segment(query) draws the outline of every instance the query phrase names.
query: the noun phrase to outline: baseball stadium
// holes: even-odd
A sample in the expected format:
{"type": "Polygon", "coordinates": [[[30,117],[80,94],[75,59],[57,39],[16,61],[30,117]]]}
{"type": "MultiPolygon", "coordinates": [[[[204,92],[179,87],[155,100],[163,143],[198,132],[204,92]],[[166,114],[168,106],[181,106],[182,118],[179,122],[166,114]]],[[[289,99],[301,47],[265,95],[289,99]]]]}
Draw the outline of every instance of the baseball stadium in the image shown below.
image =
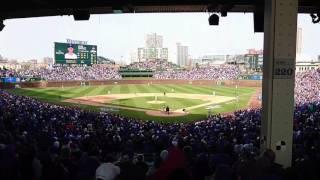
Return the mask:
{"type": "Polygon", "coordinates": [[[320,39],[315,30],[320,22],[320,3],[314,0],[256,0],[166,1],[135,0],[131,1],[74,1],[27,0],[19,2],[6,0],[0,7],[0,180],[310,180],[320,180],[320,53],[317,43],[320,39]]]}
{"type": "MultiPolygon", "coordinates": [[[[66,49],[77,49],[77,44],[55,43],[54,52],[58,52],[54,66],[43,68],[22,68],[17,70],[6,68],[1,68],[0,99],[0,117],[8,131],[13,126],[19,127],[18,134],[22,133],[21,138],[30,137],[36,137],[38,144],[42,141],[48,144],[41,145],[44,153],[48,147],[58,151],[63,149],[59,144],[72,143],[77,148],[76,152],[88,151],[92,153],[89,146],[99,146],[100,151],[115,159],[119,158],[121,162],[114,162],[115,168],[121,168],[125,173],[117,173],[120,177],[129,174],[128,179],[141,173],[142,177],[156,178],[160,176],[157,172],[148,176],[145,171],[129,172],[121,163],[124,157],[131,156],[132,161],[139,157],[144,159],[147,169],[153,167],[155,157],[171,152],[171,147],[178,148],[178,144],[185,143],[184,150],[191,148],[197,153],[204,153],[209,149],[218,146],[226,147],[222,143],[231,143],[235,149],[231,152],[242,154],[248,152],[250,157],[258,157],[259,152],[262,97],[262,78],[261,67],[256,68],[249,74],[246,63],[237,63],[233,58],[222,64],[198,64],[192,67],[183,67],[164,59],[154,59],[131,63],[124,66],[109,60],[105,63],[100,62],[106,58],[96,56],[98,46],[92,45],[87,47],[95,50],[90,59],[70,60],[65,59],[63,50],[68,53],[66,49]],[[125,151],[129,146],[131,152],[125,151]]],[[[296,73],[295,80],[295,122],[299,124],[295,132],[300,132],[302,128],[318,121],[303,122],[304,118],[313,119],[318,115],[320,99],[316,90],[320,88],[320,72],[318,68],[296,73]]],[[[293,158],[298,159],[304,156],[305,151],[298,151],[295,146],[293,158]]],[[[285,147],[285,143],[280,142],[275,145],[280,149],[285,147]]],[[[303,142],[295,139],[293,144],[303,146],[303,142]]],[[[255,62],[259,61],[259,54],[254,54],[255,62]]],[[[44,179],[50,178],[48,174],[43,174],[44,179]]],[[[47,162],[43,161],[44,166],[48,166],[47,162]]],[[[133,161],[133,168],[137,168],[133,161]]],[[[72,54],[65,57],[73,57],[72,54]]]]}
{"type": "MultiPolygon", "coordinates": [[[[142,57],[139,61],[122,66],[108,59],[108,65],[100,62],[107,59],[98,56],[98,45],[89,45],[84,41],[68,40],[75,43],[54,42],[54,65],[49,68],[20,70],[10,79],[14,81],[20,81],[10,92],[31,97],[41,101],[66,106],[77,107],[92,111],[118,114],[124,117],[145,121],[150,120],[163,123],[181,123],[199,121],[216,114],[222,114],[226,115],[239,110],[261,108],[261,82],[247,75],[244,70],[244,63],[235,65],[235,61],[231,59],[223,64],[218,65],[210,64],[197,64],[197,66],[181,66],[155,54],[149,57],[142,57]],[[73,56],[78,59],[70,60],[73,56]],[[251,80],[241,80],[251,78],[251,80]],[[87,55],[88,49],[90,53],[87,55]]],[[[256,75],[261,79],[261,73],[256,75]]]]}

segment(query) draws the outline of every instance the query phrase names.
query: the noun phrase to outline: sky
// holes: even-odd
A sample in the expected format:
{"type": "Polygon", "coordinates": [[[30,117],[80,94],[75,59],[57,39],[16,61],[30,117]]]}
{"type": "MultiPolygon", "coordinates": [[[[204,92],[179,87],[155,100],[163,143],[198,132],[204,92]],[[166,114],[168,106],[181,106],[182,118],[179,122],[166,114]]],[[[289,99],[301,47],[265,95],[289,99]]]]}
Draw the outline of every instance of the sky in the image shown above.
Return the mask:
{"type": "MultiPolygon", "coordinates": [[[[263,45],[263,33],[253,33],[253,15],[250,13],[229,13],[227,17],[220,17],[220,26],[209,26],[208,21],[209,13],[175,13],[159,14],[153,13],[151,14],[119,14],[91,15],[90,21],[74,21],[73,16],[63,16],[17,19],[7,20],[3,23],[7,26],[0,33],[0,55],[9,59],[16,59],[20,61],[32,59],[41,59],[44,57],[53,57],[54,51],[54,42],[66,42],[66,39],[71,39],[87,41],[91,44],[98,46],[98,55],[113,59],[119,62],[120,60],[129,62],[130,53],[135,51],[140,47],[144,47],[145,36],[149,33],[156,33],[163,36],[163,45],[169,49],[169,60],[176,63],[176,43],[179,42],[183,45],[189,46],[189,53],[192,58],[208,55],[243,54],[249,49],[253,48],[258,49],[262,49],[263,45]]],[[[316,57],[320,54],[320,50],[317,44],[320,40],[318,34],[320,31],[320,24],[312,24],[309,15],[299,15],[298,22],[298,26],[303,28],[303,32],[302,53],[310,57],[316,57]]]]}

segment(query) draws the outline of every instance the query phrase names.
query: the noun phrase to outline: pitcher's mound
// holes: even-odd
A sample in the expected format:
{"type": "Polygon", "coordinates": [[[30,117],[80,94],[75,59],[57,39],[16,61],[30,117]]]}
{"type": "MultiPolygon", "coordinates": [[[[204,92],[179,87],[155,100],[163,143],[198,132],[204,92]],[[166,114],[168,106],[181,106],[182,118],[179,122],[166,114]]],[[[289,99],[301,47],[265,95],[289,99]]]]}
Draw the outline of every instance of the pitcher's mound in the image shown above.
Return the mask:
{"type": "Polygon", "coordinates": [[[162,104],[166,102],[164,101],[147,101],[147,103],[152,104],[162,104]]]}
{"type": "Polygon", "coordinates": [[[151,111],[146,111],[146,114],[153,116],[169,117],[173,117],[182,116],[188,115],[188,113],[174,112],[170,112],[168,115],[166,112],[162,111],[155,111],[149,110],[151,111]]]}

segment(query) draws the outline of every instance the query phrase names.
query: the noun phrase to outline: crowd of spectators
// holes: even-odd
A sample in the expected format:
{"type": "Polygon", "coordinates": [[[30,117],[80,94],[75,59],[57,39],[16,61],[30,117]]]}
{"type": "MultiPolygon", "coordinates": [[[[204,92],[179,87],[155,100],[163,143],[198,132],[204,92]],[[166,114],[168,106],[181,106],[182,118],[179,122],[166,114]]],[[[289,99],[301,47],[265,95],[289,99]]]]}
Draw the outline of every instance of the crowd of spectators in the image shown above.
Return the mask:
{"type": "Polygon", "coordinates": [[[8,69],[4,67],[2,69],[0,66],[0,78],[11,77],[12,77],[16,76],[16,72],[13,70],[8,69]]]}
{"type": "MultiPolygon", "coordinates": [[[[153,61],[135,62],[123,68],[129,70],[150,70],[154,71],[153,77],[157,79],[167,79],[200,80],[223,80],[236,79],[240,74],[239,66],[231,65],[207,66],[194,68],[190,70],[180,69],[174,64],[170,62],[158,60],[159,61],[153,61]]],[[[103,65],[94,65],[92,66],[58,66],[49,68],[35,69],[24,69],[16,72],[16,76],[23,78],[26,77],[32,77],[39,78],[44,80],[53,81],[83,80],[102,80],[117,79],[121,79],[121,75],[117,69],[109,66],[103,65]]]]}
{"type": "Polygon", "coordinates": [[[166,60],[151,60],[147,61],[137,62],[132,63],[125,67],[126,69],[137,70],[151,70],[155,71],[159,70],[176,69],[178,68],[178,65],[175,64],[166,60]]]}
{"type": "Polygon", "coordinates": [[[235,65],[221,65],[217,66],[211,66],[197,67],[190,70],[184,70],[178,71],[174,70],[164,71],[158,71],[154,74],[154,78],[159,79],[173,79],[194,80],[229,80],[239,78],[237,77],[241,74],[239,67],[235,65]]]}
{"type": "Polygon", "coordinates": [[[252,179],[319,179],[319,166],[316,165],[320,158],[320,103],[313,103],[296,107],[294,116],[293,157],[293,167],[286,170],[274,162],[275,155],[270,149],[261,156],[257,156],[260,140],[261,115],[260,110],[251,110],[237,111],[231,116],[214,115],[202,121],[190,123],[163,124],[150,121],[141,121],[103,112],[98,113],[71,107],[60,106],[46,103],[28,97],[15,95],[0,89],[0,179],[33,180],[84,180],[141,179],[191,179],[200,180],[214,177],[215,180],[252,179]]]}
{"type": "Polygon", "coordinates": [[[295,99],[297,104],[302,104],[312,102],[319,102],[320,100],[320,69],[316,69],[308,71],[296,73],[295,86],[295,99]]]}
{"type": "Polygon", "coordinates": [[[34,77],[38,77],[45,80],[54,81],[58,81],[79,80],[100,80],[117,79],[121,79],[121,75],[118,73],[118,69],[105,65],[94,65],[90,66],[75,66],[71,67],[59,66],[45,69],[29,70],[25,70],[19,71],[19,76],[22,77],[30,76],[34,77]]]}

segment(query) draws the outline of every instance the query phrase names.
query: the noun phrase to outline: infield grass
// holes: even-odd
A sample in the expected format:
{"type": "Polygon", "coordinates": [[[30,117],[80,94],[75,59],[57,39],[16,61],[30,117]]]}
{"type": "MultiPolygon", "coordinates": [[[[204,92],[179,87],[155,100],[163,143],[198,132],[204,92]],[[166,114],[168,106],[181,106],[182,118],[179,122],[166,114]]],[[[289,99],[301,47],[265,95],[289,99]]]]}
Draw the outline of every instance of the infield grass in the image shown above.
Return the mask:
{"type": "Polygon", "coordinates": [[[170,106],[170,109],[173,110],[184,108],[204,103],[206,101],[204,101],[197,99],[185,99],[181,98],[165,97],[157,97],[157,101],[161,101],[164,103],[156,104],[148,103],[155,100],[155,97],[139,97],[135,98],[121,99],[112,101],[113,104],[116,104],[121,106],[130,107],[138,107],[142,109],[155,110],[162,110],[164,105],[165,106],[170,106]]]}

